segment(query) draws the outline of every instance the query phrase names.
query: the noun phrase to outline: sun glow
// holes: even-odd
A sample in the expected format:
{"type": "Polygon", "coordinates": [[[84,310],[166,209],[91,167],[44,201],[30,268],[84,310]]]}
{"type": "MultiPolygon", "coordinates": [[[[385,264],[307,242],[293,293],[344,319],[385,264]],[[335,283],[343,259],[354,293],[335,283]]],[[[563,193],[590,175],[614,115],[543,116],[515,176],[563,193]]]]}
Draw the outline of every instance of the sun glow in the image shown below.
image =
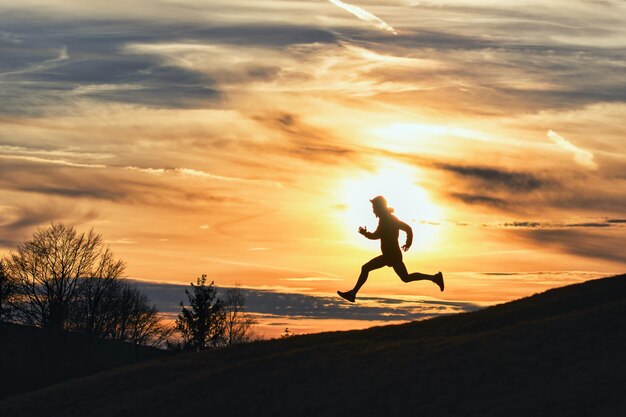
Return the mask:
{"type": "Polygon", "coordinates": [[[431,250],[438,239],[441,227],[440,222],[444,218],[443,209],[432,202],[428,191],[418,184],[420,176],[418,171],[414,168],[401,164],[391,162],[383,164],[375,173],[368,173],[344,180],[340,188],[340,197],[343,223],[348,225],[347,233],[362,245],[363,239],[355,233],[359,226],[367,226],[368,230],[375,230],[377,222],[369,200],[378,195],[383,195],[387,200],[390,207],[394,208],[396,217],[412,226],[415,238],[413,246],[414,250],[431,250]]]}

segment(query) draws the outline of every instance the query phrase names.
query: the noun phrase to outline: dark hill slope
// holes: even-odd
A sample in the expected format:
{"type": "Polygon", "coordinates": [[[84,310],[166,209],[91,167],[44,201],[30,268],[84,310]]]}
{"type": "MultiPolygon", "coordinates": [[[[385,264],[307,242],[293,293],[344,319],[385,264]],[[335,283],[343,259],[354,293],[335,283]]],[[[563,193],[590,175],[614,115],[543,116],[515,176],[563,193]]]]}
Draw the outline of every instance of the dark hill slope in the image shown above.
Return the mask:
{"type": "Polygon", "coordinates": [[[172,352],[118,341],[94,339],[82,334],[74,333],[50,333],[40,328],[8,323],[0,323],[0,399],[9,396],[30,391],[74,378],[93,374],[113,368],[126,366],[150,359],[172,356],[172,352]]]}
{"type": "Polygon", "coordinates": [[[95,375],[0,402],[0,416],[160,416],[191,415],[250,416],[530,416],[626,416],[626,275],[556,289],[524,299],[474,312],[396,326],[389,326],[360,331],[318,334],[256,343],[218,351],[177,356],[95,375]]]}

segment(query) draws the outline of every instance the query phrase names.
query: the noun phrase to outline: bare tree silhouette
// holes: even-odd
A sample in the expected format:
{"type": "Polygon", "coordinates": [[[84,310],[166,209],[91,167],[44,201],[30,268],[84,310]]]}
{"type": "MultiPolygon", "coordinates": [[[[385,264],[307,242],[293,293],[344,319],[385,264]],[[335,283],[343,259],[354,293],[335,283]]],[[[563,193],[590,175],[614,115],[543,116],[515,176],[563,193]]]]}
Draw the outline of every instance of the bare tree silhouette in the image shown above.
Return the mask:
{"type": "Polygon", "coordinates": [[[87,233],[78,233],[73,227],[55,223],[48,228],[37,230],[29,240],[19,243],[16,250],[9,253],[5,265],[6,273],[15,281],[20,302],[16,303],[16,309],[20,320],[26,323],[59,331],[64,330],[68,319],[72,303],[76,301],[80,279],[105,275],[109,273],[120,274],[124,269],[122,261],[114,261],[108,249],[104,247],[102,237],[91,230],[87,233]]]}
{"type": "Polygon", "coordinates": [[[257,323],[245,310],[245,294],[238,284],[226,291],[224,302],[223,327],[223,332],[222,337],[224,345],[232,345],[252,341],[255,336],[253,330],[253,326],[257,323]]]}
{"type": "Polygon", "coordinates": [[[0,258],[0,321],[7,321],[11,320],[13,313],[13,299],[15,294],[16,286],[15,284],[5,272],[4,262],[0,258]]]}

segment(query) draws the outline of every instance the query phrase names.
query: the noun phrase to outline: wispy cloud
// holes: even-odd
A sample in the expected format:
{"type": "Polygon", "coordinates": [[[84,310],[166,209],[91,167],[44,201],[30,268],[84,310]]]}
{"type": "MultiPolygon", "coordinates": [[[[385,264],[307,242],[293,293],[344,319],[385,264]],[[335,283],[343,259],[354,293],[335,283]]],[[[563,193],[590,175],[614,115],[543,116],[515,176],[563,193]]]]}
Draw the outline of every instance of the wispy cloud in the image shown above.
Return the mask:
{"type": "Polygon", "coordinates": [[[320,281],[342,281],[344,280],[340,278],[320,277],[296,277],[294,278],[283,278],[279,280],[284,281],[301,281],[305,282],[320,281]]]}
{"type": "Polygon", "coordinates": [[[138,242],[134,240],[130,239],[132,238],[123,237],[123,238],[111,240],[105,240],[104,242],[105,244],[120,245],[128,245],[137,244],[138,242]]]}
{"type": "MultiPolygon", "coordinates": [[[[126,170],[138,172],[154,175],[162,175],[170,173],[190,177],[228,182],[246,183],[276,187],[282,187],[281,183],[274,181],[259,179],[251,179],[218,175],[198,170],[187,168],[176,168],[172,169],[164,168],[141,168],[133,166],[122,167],[126,170]]],[[[57,165],[76,168],[99,169],[114,169],[118,167],[101,164],[90,164],[70,161],[62,159],[53,159],[22,155],[0,154],[0,159],[18,160],[35,163],[57,165]]],[[[2,147],[0,145],[0,152],[2,147]]]]}
{"type": "Polygon", "coordinates": [[[7,159],[18,160],[37,163],[51,164],[71,167],[82,168],[98,169],[102,169],[107,167],[106,165],[98,164],[87,164],[74,162],[61,159],[52,159],[36,157],[32,156],[16,155],[0,155],[0,159],[7,159]]]}
{"type": "Polygon", "coordinates": [[[550,229],[566,229],[573,228],[577,229],[584,228],[598,228],[619,227],[623,227],[621,221],[609,220],[595,221],[590,221],[569,223],[549,222],[527,221],[522,221],[506,222],[503,224],[499,224],[498,227],[509,228],[527,228],[550,229]]]}
{"type": "Polygon", "coordinates": [[[111,159],[114,155],[110,153],[87,152],[76,149],[59,149],[37,148],[0,144],[0,153],[10,156],[15,155],[38,156],[66,158],[81,158],[98,159],[111,159]]]}
{"type": "Polygon", "coordinates": [[[0,31],[0,40],[1,42],[5,42],[13,44],[18,44],[22,43],[21,39],[16,35],[12,33],[8,32],[0,31]]]}
{"type": "Polygon", "coordinates": [[[282,187],[281,182],[261,179],[233,177],[229,176],[218,175],[203,171],[189,168],[176,168],[172,169],[166,168],[141,168],[133,166],[128,166],[123,169],[146,173],[152,175],[164,175],[170,173],[201,179],[250,184],[263,185],[274,187],[282,187]]]}
{"type": "Polygon", "coordinates": [[[226,196],[223,192],[212,187],[195,187],[191,180],[189,186],[181,187],[179,183],[184,177],[173,176],[174,181],[166,181],[167,178],[143,178],[120,167],[75,162],[26,156],[0,155],[0,189],[3,194],[10,192],[29,193],[31,198],[36,195],[75,199],[102,200],[120,203],[143,204],[161,206],[170,206],[191,208],[194,204],[213,204],[218,201],[239,201],[237,197],[230,195],[226,196]]]}
{"type": "Polygon", "coordinates": [[[173,171],[184,175],[206,179],[210,179],[229,182],[250,183],[263,184],[272,186],[276,187],[280,187],[283,185],[275,181],[271,181],[256,179],[250,179],[234,177],[227,176],[217,175],[202,171],[186,168],[177,168],[173,171]]]}
{"type": "Polygon", "coordinates": [[[329,0],[329,2],[346,11],[354,15],[358,18],[364,21],[374,24],[378,28],[397,35],[397,33],[393,27],[378,17],[371,13],[359,7],[343,2],[339,0],[329,0]]]}
{"type": "Polygon", "coordinates": [[[570,152],[574,154],[574,160],[580,165],[586,168],[593,170],[597,170],[597,165],[593,159],[594,155],[590,152],[577,147],[567,140],[550,129],[546,135],[557,145],[565,150],[570,152]]]}
{"type": "MultiPolygon", "coordinates": [[[[0,77],[11,75],[22,74],[30,73],[40,71],[48,71],[53,68],[54,68],[60,63],[69,59],[69,56],[67,46],[63,45],[57,52],[57,56],[51,59],[47,59],[43,62],[30,65],[28,67],[24,68],[14,71],[4,72],[0,73],[0,77]]],[[[17,44],[22,42],[11,42],[17,44]]]]}

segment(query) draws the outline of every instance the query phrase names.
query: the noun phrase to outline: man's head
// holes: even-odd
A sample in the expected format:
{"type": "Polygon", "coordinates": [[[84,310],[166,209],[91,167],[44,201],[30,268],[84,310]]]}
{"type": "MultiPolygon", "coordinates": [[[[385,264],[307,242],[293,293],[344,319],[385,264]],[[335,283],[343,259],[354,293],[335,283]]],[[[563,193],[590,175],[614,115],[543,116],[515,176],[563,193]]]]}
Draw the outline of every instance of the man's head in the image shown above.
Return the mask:
{"type": "Polygon", "coordinates": [[[393,212],[393,209],[387,207],[387,201],[384,197],[379,195],[370,200],[372,204],[373,211],[376,216],[379,217],[382,215],[388,214],[393,212]]]}

